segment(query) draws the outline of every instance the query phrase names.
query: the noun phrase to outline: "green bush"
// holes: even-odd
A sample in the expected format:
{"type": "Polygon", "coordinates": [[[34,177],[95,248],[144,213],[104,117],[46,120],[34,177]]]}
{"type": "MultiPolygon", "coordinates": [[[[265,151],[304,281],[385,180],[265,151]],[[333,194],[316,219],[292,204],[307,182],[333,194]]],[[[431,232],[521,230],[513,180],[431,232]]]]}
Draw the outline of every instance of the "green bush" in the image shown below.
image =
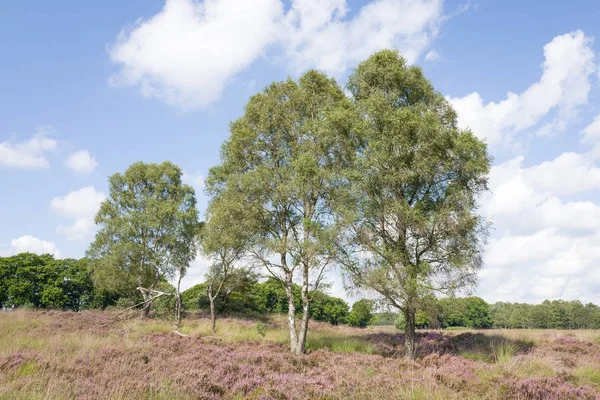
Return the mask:
{"type": "Polygon", "coordinates": [[[406,326],[405,319],[403,313],[398,313],[398,314],[395,321],[395,328],[400,331],[404,331],[406,326]]]}
{"type": "Polygon", "coordinates": [[[267,329],[266,324],[265,324],[261,322],[257,322],[255,326],[255,329],[259,336],[264,337],[266,336],[266,331],[267,329]]]}
{"type": "Polygon", "coordinates": [[[347,319],[349,324],[352,326],[364,328],[370,323],[373,317],[374,302],[369,299],[361,299],[353,304],[352,309],[347,319]]]}

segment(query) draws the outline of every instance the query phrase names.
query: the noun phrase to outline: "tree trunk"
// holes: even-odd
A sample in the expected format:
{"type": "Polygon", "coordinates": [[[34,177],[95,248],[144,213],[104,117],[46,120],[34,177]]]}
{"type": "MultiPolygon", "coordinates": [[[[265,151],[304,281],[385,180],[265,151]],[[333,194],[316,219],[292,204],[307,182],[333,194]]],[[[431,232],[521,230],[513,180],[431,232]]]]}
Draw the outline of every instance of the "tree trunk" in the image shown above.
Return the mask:
{"type": "Polygon", "coordinates": [[[307,334],[309,319],[309,310],[310,300],[308,294],[308,282],[309,284],[308,267],[305,265],[303,273],[302,299],[303,305],[302,304],[303,311],[302,321],[301,324],[298,342],[298,345],[296,354],[304,354],[306,351],[306,346],[307,334]]]}
{"type": "Polygon", "coordinates": [[[416,359],[415,330],[415,322],[416,310],[411,308],[407,308],[404,312],[405,322],[405,357],[409,359],[416,359]]]}
{"type": "Polygon", "coordinates": [[[149,301],[152,297],[151,295],[144,290],[141,290],[142,295],[144,300],[144,307],[142,311],[141,318],[145,319],[149,317],[151,302],[149,301]]]}
{"type": "Polygon", "coordinates": [[[292,353],[298,354],[298,338],[296,329],[295,316],[295,306],[293,292],[292,273],[286,274],[285,288],[286,294],[288,298],[288,324],[290,336],[290,348],[292,353]]]}
{"type": "Polygon", "coordinates": [[[214,298],[213,296],[209,294],[210,310],[210,318],[211,332],[214,334],[216,331],[216,321],[215,306],[214,302],[216,295],[214,298]]]}
{"type": "Polygon", "coordinates": [[[177,286],[176,299],[176,328],[179,329],[181,322],[181,296],[180,285],[182,277],[182,268],[179,269],[179,274],[177,286]]]}

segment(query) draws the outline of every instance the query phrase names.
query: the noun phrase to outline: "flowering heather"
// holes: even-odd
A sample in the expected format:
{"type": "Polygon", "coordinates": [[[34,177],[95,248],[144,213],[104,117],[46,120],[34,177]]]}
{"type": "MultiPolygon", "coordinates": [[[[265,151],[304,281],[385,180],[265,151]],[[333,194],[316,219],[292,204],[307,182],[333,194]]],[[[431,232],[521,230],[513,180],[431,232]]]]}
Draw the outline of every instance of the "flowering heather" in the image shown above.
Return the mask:
{"type": "Polygon", "coordinates": [[[102,327],[108,316],[102,313],[18,312],[0,313],[0,398],[103,399],[363,399],[598,399],[600,384],[596,372],[600,366],[600,345],[581,339],[572,342],[544,336],[536,337],[532,348],[524,338],[511,338],[509,333],[496,331],[451,333],[432,331],[418,333],[419,357],[415,362],[402,359],[404,336],[388,328],[360,329],[315,323],[310,325],[309,340],[313,350],[304,356],[295,357],[287,350],[285,325],[276,319],[266,324],[266,333],[260,336],[255,329],[256,321],[221,319],[215,339],[207,337],[209,326],[205,320],[185,320],[181,330],[191,336],[183,337],[173,334],[171,322],[156,320],[132,320],[102,327]],[[519,354],[511,361],[500,364],[494,362],[489,345],[500,339],[519,347],[519,354]],[[481,359],[467,356],[473,353],[481,355],[481,359]]]}
{"type": "Polygon", "coordinates": [[[504,383],[505,388],[504,399],[520,399],[543,400],[567,400],[584,399],[595,400],[600,398],[599,393],[591,388],[586,386],[582,387],[575,387],[571,384],[560,378],[537,377],[533,377],[518,381],[510,380],[504,383]]]}

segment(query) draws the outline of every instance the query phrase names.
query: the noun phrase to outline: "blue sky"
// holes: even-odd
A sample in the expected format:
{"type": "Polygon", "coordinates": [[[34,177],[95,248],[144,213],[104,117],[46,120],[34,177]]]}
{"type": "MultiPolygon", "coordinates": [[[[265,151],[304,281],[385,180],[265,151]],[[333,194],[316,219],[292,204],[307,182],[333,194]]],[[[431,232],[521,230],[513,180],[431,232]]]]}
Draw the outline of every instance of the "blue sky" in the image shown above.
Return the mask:
{"type": "MultiPolygon", "coordinates": [[[[477,293],[490,301],[503,300],[536,302],[548,297],[598,302],[600,291],[600,168],[600,120],[593,121],[600,113],[598,51],[600,4],[593,0],[543,2],[502,1],[384,0],[372,1],[194,0],[66,1],[32,1],[4,2],[0,7],[0,205],[0,254],[7,255],[20,251],[53,252],[62,257],[81,257],[94,234],[93,216],[107,189],[107,177],[136,161],[157,162],[170,159],[184,169],[187,181],[197,189],[202,210],[207,202],[202,193],[202,178],[218,162],[220,144],[228,135],[228,122],[240,116],[247,98],[274,80],[297,76],[307,68],[320,68],[344,84],[349,71],[361,60],[380,48],[398,48],[413,63],[421,66],[437,88],[454,103],[462,124],[487,141],[496,160],[491,176],[491,191],[482,200],[481,210],[495,223],[477,293]]],[[[202,279],[204,260],[198,260],[184,283],[188,287],[202,279]]],[[[332,271],[333,293],[342,294],[340,279],[332,271]]]]}

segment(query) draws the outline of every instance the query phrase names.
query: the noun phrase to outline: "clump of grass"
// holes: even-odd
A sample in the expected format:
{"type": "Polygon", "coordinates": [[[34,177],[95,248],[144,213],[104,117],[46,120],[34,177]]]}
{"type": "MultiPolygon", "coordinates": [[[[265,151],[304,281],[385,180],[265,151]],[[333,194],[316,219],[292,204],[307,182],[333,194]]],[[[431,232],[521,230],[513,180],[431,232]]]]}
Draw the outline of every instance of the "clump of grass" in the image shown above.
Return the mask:
{"type": "Polygon", "coordinates": [[[481,362],[490,362],[490,357],[485,354],[484,354],[477,352],[469,351],[465,351],[460,353],[460,357],[461,356],[469,360],[481,362]]]}
{"type": "Polygon", "coordinates": [[[539,376],[540,377],[552,377],[556,376],[556,372],[543,358],[523,359],[519,358],[512,369],[512,371],[516,376],[521,377],[539,376]]]}
{"type": "Polygon", "coordinates": [[[25,376],[34,375],[39,369],[39,368],[36,362],[32,360],[30,360],[20,366],[17,372],[17,375],[21,376],[25,376]]]}
{"type": "Polygon", "coordinates": [[[264,338],[266,335],[267,329],[266,325],[262,322],[260,322],[260,321],[256,323],[255,328],[256,331],[258,335],[264,338]]]}
{"type": "Polygon", "coordinates": [[[510,362],[517,353],[519,349],[516,345],[506,341],[498,341],[496,342],[492,342],[490,345],[493,357],[496,363],[502,364],[510,362]]]}
{"type": "Polygon", "coordinates": [[[344,337],[338,337],[331,335],[322,335],[315,332],[317,334],[309,335],[307,342],[307,349],[312,350],[326,349],[335,352],[349,353],[358,352],[372,354],[375,352],[371,344],[359,339],[344,337]]]}
{"type": "Polygon", "coordinates": [[[573,374],[577,379],[579,383],[596,387],[596,388],[600,388],[600,369],[596,367],[586,366],[581,366],[574,370],[573,374]]]}

